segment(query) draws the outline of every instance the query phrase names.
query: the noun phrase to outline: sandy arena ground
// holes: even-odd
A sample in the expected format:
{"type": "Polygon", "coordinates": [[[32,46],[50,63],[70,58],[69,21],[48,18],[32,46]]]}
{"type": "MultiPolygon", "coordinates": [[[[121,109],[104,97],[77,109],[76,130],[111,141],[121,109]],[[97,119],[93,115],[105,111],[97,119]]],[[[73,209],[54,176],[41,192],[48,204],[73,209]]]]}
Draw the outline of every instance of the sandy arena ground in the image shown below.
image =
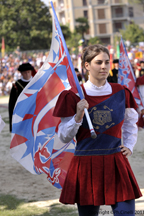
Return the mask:
{"type": "MultiPolygon", "coordinates": [[[[8,104],[8,97],[4,98],[0,98],[0,114],[5,122],[6,126],[0,134],[0,174],[1,172],[0,179],[0,193],[7,194],[15,195],[19,198],[23,198],[28,201],[32,200],[37,202],[36,204],[43,207],[48,206],[56,202],[57,204],[60,194],[60,190],[51,185],[48,181],[45,174],[39,175],[34,175],[30,173],[24,168],[16,161],[10,156],[10,151],[9,151],[11,136],[9,131],[8,116],[8,112],[7,108],[8,104]]],[[[137,144],[135,146],[133,155],[129,159],[130,163],[139,185],[144,196],[144,130],[144,129],[139,131],[138,136],[137,144]]],[[[142,197],[136,200],[136,210],[143,210],[144,215],[144,197],[142,197]]],[[[111,211],[110,206],[102,206],[100,211],[104,211],[100,215],[104,214],[105,209],[107,211],[111,211]]],[[[139,215],[143,215],[138,212],[137,213],[139,215]]]]}

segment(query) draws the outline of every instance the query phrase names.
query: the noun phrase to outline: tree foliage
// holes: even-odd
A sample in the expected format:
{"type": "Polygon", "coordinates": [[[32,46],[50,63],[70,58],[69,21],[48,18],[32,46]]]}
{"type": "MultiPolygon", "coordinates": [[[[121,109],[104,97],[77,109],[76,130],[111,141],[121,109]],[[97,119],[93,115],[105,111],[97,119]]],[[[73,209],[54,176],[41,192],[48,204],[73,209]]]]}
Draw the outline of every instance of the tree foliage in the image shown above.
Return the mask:
{"type": "Polygon", "coordinates": [[[61,27],[62,32],[65,39],[66,40],[70,38],[71,36],[71,32],[68,26],[66,25],[60,25],[61,27]]]}
{"type": "Polygon", "coordinates": [[[21,50],[44,49],[48,49],[50,46],[51,41],[52,25],[51,16],[49,12],[49,8],[42,2],[39,0],[0,0],[0,38],[4,37],[5,41],[6,50],[9,51],[14,50],[19,45],[21,50]]]}
{"type": "Polygon", "coordinates": [[[123,38],[125,39],[123,40],[128,40],[132,43],[131,44],[139,43],[138,42],[144,41],[144,30],[138,26],[138,25],[133,22],[134,23],[125,26],[125,30],[120,30],[120,34],[121,33],[123,38]]]}
{"type": "Polygon", "coordinates": [[[101,39],[100,41],[99,37],[95,36],[97,37],[90,38],[88,42],[88,45],[101,44],[102,44],[101,39]]]}
{"type": "Polygon", "coordinates": [[[81,18],[78,18],[75,20],[77,24],[76,29],[77,32],[81,34],[83,39],[84,39],[84,33],[88,33],[87,32],[89,28],[88,19],[84,17],[79,17],[81,18]]]}
{"type": "Polygon", "coordinates": [[[71,52],[74,47],[76,51],[75,52],[77,55],[78,53],[78,48],[79,44],[78,43],[81,38],[81,34],[80,34],[75,31],[72,33],[71,32],[71,36],[67,41],[66,39],[66,43],[70,51],[71,52]]]}

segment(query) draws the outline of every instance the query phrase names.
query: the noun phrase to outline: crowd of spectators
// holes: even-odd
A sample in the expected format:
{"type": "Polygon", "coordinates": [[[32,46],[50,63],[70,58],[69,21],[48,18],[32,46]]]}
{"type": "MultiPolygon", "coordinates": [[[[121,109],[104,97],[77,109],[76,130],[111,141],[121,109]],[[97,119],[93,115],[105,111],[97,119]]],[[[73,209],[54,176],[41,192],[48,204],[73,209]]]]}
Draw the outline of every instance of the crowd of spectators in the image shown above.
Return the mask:
{"type": "MultiPolygon", "coordinates": [[[[7,95],[9,95],[10,92],[13,84],[14,83],[21,77],[21,73],[16,69],[20,66],[19,65],[25,62],[27,62],[31,63],[37,72],[47,57],[49,53],[49,52],[42,51],[44,52],[37,52],[30,54],[26,52],[20,52],[19,47],[17,47],[16,51],[12,54],[5,54],[4,58],[0,58],[0,96],[7,95]]],[[[142,75],[144,75],[139,73],[144,73],[144,46],[138,47],[132,47],[128,49],[127,50],[128,55],[133,69],[136,77],[137,78],[142,75]]],[[[79,72],[80,73],[81,73],[80,54],[78,55],[72,54],[71,57],[74,67],[74,68],[78,68],[79,72]]],[[[116,58],[116,51],[114,51],[113,58],[116,58]]]]}
{"type": "Polygon", "coordinates": [[[28,62],[33,65],[36,71],[40,68],[43,63],[48,55],[48,52],[39,52],[31,54],[31,55],[26,53],[22,53],[17,50],[17,52],[12,54],[6,54],[3,59],[2,57],[0,60],[0,96],[7,95],[9,95],[10,92],[13,84],[14,83],[19,79],[21,78],[21,74],[17,69],[21,63],[28,62]]]}

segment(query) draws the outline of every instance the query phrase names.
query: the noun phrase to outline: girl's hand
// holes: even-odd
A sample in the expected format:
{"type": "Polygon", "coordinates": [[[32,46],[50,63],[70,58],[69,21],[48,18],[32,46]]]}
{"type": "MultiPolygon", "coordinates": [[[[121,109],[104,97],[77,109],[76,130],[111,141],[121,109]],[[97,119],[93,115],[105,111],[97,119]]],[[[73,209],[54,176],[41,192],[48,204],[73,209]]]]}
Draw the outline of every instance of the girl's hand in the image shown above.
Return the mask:
{"type": "Polygon", "coordinates": [[[122,154],[126,156],[126,158],[132,154],[131,150],[123,145],[120,145],[121,150],[122,154]]]}
{"type": "Polygon", "coordinates": [[[89,105],[87,101],[84,99],[80,100],[77,104],[77,110],[75,118],[75,120],[77,123],[81,122],[82,119],[84,115],[84,108],[88,109],[89,105]]]}

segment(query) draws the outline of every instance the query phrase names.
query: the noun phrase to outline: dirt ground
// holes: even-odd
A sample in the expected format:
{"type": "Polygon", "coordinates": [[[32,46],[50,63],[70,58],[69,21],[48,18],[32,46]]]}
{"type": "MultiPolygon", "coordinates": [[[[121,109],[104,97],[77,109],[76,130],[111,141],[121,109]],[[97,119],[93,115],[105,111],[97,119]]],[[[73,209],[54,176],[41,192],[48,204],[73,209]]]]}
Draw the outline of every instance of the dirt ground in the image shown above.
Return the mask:
{"type": "MultiPolygon", "coordinates": [[[[61,191],[50,184],[47,179],[45,174],[39,175],[34,175],[30,173],[24,168],[16,161],[10,156],[10,151],[9,151],[11,136],[9,130],[7,105],[8,101],[8,98],[0,98],[0,114],[3,120],[5,121],[6,125],[0,134],[0,194],[8,194],[15,195],[19,198],[23,198],[28,201],[41,201],[49,203],[58,202],[59,197],[61,191]]],[[[139,185],[143,194],[144,194],[144,129],[139,131],[137,143],[134,148],[134,153],[129,159],[130,163],[139,185]]],[[[140,209],[144,211],[144,196],[136,200],[136,210],[140,209]]],[[[109,208],[104,206],[102,209],[106,210],[109,208]]]]}

